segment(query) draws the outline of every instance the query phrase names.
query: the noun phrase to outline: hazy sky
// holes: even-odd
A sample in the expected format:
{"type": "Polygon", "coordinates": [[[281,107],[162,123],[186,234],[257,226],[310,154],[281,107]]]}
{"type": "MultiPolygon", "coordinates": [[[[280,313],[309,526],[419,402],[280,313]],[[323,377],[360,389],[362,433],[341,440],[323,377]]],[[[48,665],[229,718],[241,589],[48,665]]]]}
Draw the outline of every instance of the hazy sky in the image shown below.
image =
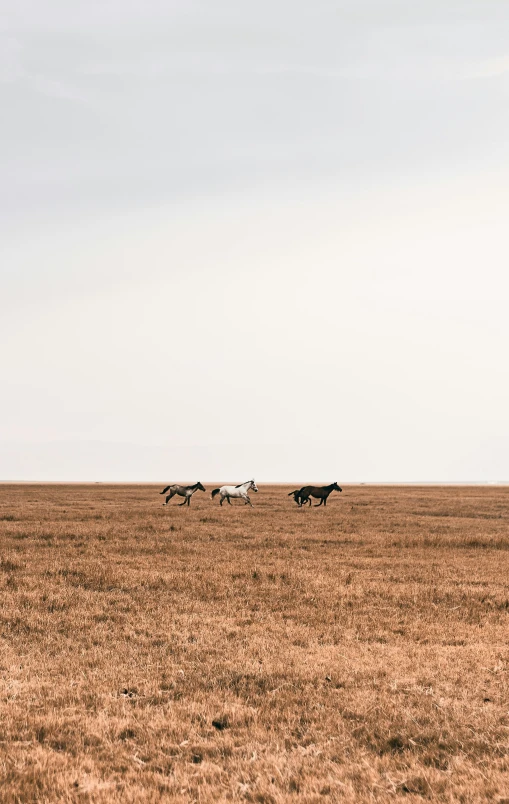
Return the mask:
{"type": "Polygon", "coordinates": [[[498,0],[314,0],[206,0],[87,0],[4,0],[0,32],[0,81],[2,190],[0,330],[3,357],[0,384],[0,479],[139,480],[326,481],[509,480],[508,264],[509,140],[509,3],[498,0]]]}

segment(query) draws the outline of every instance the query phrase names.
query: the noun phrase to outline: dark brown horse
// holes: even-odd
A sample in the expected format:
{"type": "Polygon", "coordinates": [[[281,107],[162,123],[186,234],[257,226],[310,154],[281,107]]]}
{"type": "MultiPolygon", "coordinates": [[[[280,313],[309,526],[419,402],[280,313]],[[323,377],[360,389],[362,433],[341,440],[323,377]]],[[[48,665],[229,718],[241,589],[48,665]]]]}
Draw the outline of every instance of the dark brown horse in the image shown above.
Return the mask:
{"type": "Polygon", "coordinates": [[[311,497],[321,500],[315,507],[322,505],[326,506],[327,500],[331,492],[335,490],[341,492],[342,490],[336,482],[322,487],[310,486],[306,486],[295,492],[291,492],[294,496],[295,501],[298,503],[299,507],[307,503],[311,504],[311,497]]]}

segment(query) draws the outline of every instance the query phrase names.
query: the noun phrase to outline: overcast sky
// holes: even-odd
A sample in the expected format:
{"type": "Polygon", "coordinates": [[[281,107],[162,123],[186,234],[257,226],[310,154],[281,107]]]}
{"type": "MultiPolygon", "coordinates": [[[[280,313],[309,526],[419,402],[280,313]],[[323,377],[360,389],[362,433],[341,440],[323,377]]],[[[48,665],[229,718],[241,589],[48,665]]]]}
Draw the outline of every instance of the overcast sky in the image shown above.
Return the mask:
{"type": "Polygon", "coordinates": [[[500,0],[314,0],[202,0],[4,0],[0,32],[1,281],[0,479],[207,481],[432,481],[509,480],[508,264],[509,140],[509,4],[500,0]]]}

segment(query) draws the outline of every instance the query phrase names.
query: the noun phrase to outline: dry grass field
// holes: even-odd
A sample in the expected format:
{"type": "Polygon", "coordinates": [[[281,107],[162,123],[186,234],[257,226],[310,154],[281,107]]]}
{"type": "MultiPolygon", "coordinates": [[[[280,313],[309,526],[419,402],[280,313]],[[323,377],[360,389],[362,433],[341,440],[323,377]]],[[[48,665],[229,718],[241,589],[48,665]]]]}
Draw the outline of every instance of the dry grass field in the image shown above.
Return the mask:
{"type": "Polygon", "coordinates": [[[298,509],[283,487],[260,487],[252,509],[238,502],[230,507],[197,492],[189,508],[161,507],[160,486],[2,485],[0,491],[0,801],[4,802],[183,802],[250,801],[254,802],[475,801],[509,802],[509,487],[349,487],[331,496],[327,508],[298,509]]]}

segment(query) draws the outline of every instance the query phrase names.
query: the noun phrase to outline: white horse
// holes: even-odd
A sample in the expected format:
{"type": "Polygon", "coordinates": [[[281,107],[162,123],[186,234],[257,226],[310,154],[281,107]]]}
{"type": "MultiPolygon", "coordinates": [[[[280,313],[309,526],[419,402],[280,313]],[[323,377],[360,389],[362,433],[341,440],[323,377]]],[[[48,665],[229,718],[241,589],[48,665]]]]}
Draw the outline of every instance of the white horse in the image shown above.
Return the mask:
{"type": "Polygon", "coordinates": [[[226,485],[215,489],[212,491],[211,496],[213,498],[218,494],[220,494],[220,505],[222,505],[225,499],[231,504],[230,498],[243,498],[246,504],[252,505],[250,498],[247,492],[251,490],[257,493],[258,489],[253,479],[242,484],[235,486],[230,486],[226,485]]]}

